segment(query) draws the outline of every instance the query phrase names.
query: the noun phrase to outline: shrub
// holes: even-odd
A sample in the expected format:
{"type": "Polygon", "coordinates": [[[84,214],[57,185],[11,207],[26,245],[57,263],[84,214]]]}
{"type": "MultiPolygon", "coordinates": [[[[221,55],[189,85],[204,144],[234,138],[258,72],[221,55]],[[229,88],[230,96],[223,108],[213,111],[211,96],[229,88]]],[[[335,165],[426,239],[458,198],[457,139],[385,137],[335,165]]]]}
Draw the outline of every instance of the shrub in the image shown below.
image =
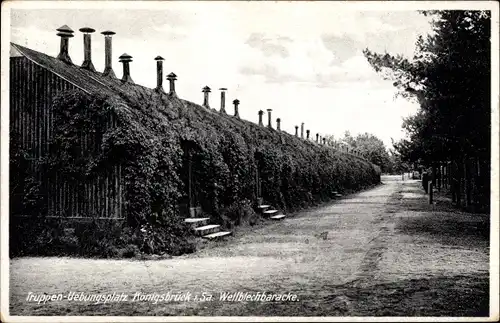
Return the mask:
{"type": "Polygon", "coordinates": [[[77,236],[85,254],[111,256],[116,254],[129,255],[139,252],[176,254],[194,250],[192,239],[179,214],[177,206],[186,189],[183,179],[187,150],[191,156],[194,194],[205,211],[222,224],[230,227],[244,223],[258,222],[252,208],[256,198],[256,173],[260,172],[263,199],[284,211],[293,211],[330,199],[334,191],[347,192],[361,189],[380,182],[380,171],[367,161],[300,138],[211,110],[187,101],[181,100],[140,87],[125,84],[119,91],[120,95],[98,94],[90,96],[80,91],[68,91],[55,98],[53,106],[54,120],[54,132],[51,147],[52,154],[42,167],[52,174],[56,173],[67,181],[85,182],[101,174],[114,165],[122,164],[127,212],[126,227],[105,228],[95,223],[92,228],[79,231],[77,236]],[[82,133],[91,137],[95,144],[93,149],[82,149],[82,133]]]}
{"type": "Polygon", "coordinates": [[[113,220],[96,220],[89,222],[76,222],[71,220],[39,218],[34,217],[30,218],[12,217],[10,224],[10,256],[60,256],[64,255],[109,258],[136,257],[142,254],[159,254],[178,255],[195,251],[194,241],[190,240],[185,227],[179,228],[180,221],[173,223],[173,227],[163,227],[155,228],[148,226],[133,228],[119,221],[113,220]],[[177,236],[178,232],[184,232],[184,237],[177,236]]]}

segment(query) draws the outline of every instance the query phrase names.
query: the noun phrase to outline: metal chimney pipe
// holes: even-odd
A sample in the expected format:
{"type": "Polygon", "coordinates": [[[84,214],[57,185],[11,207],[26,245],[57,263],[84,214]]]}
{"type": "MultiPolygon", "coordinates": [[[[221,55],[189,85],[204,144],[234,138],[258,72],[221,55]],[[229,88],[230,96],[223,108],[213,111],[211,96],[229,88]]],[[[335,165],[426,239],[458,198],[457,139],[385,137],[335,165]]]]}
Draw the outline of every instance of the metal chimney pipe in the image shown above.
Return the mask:
{"type": "Polygon", "coordinates": [[[160,56],[158,56],[153,59],[156,61],[157,79],[157,85],[155,89],[155,90],[159,92],[163,92],[164,91],[163,88],[163,64],[164,58],[160,56]]]}
{"type": "Polygon", "coordinates": [[[222,113],[226,113],[225,108],[225,91],[227,91],[227,88],[222,88],[218,89],[221,91],[221,103],[220,112],[222,113]]]}
{"type": "Polygon", "coordinates": [[[298,137],[298,126],[295,126],[295,136],[298,137]]]}
{"type": "Polygon", "coordinates": [[[93,65],[91,58],[91,33],[93,33],[96,31],[93,29],[88,27],[84,27],[79,29],[80,32],[84,33],[83,37],[84,43],[84,60],[82,64],[82,68],[84,68],[94,72],[96,71],[93,65]]]}
{"type": "Polygon", "coordinates": [[[304,136],[304,124],[302,121],[301,126],[301,137],[303,140],[304,136]]]}
{"type": "Polygon", "coordinates": [[[100,33],[103,34],[105,38],[105,68],[103,72],[103,76],[108,76],[114,78],[116,78],[115,74],[112,68],[112,35],[115,35],[116,33],[112,31],[104,31],[100,33]]]}
{"type": "Polygon", "coordinates": [[[175,73],[171,72],[167,77],[167,79],[169,82],[169,95],[174,96],[176,95],[175,86],[175,82],[177,79],[177,77],[175,73]]]}
{"type": "Polygon", "coordinates": [[[204,98],[203,107],[207,108],[208,109],[210,108],[209,103],[209,94],[211,91],[211,89],[207,86],[205,86],[202,90],[202,91],[204,94],[204,98]]]}
{"type": "Polygon", "coordinates": [[[306,130],[307,139],[309,140],[310,134],[310,130],[306,130]]]}
{"type": "Polygon", "coordinates": [[[74,37],[73,35],[74,31],[66,25],[64,25],[57,29],[56,30],[58,31],[57,35],[61,37],[60,46],[60,51],[57,57],[60,60],[66,62],[64,63],[72,64],[72,61],[69,55],[69,38],[74,37]]]}
{"type": "Polygon", "coordinates": [[[259,126],[263,126],[262,115],[263,117],[264,112],[261,110],[259,110],[258,113],[259,119],[258,124],[259,126]]]}
{"type": "Polygon", "coordinates": [[[277,130],[280,131],[281,129],[280,125],[281,121],[280,117],[279,119],[278,117],[276,120],[277,128],[277,130]]]}
{"type": "Polygon", "coordinates": [[[323,145],[326,145],[326,138],[323,138],[323,145]]]}
{"type": "Polygon", "coordinates": [[[272,109],[267,109],[268,115],[268,127],[271,128],[272,128],[271,119],[271,115],[272,109]]]}
{"type": "Polygon", "coordinates": [[[235,99],[234,101],[233,99],[234,109],[234,115],[235,117],[240,118],[239,113],[238,107],[240,103],[241,102],[237,99],[235,99]]]}
{"type": "Polygon", "coordinates": [[[316,137],[316,143],[320,142],[319,141],[319,135],[317,132],[316,137]]]}
{"type": "Polygon", "coordinates": [[[119,57],[119,61],[123,63],[123,73],[122,82],[125,82],[134,83],[131,77],[130,72],[130,67],[129,63],[132,62],[132,56],[129,55],[125,53],[119,57]]]}

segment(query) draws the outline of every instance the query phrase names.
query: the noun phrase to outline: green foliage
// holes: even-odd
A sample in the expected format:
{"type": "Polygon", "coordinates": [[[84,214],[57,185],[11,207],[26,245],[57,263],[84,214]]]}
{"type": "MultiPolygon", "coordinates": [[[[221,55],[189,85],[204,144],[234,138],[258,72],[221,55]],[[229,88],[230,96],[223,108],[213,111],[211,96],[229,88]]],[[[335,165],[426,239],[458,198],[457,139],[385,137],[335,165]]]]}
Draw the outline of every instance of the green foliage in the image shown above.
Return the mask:
{"type": "Polygon", "coordinates": [[[218,222],[228,229],[233,229],[234,226],[244,225],[248,224],[253,226],[261,221],[261,219],[256,213],[253,208],[253,203],[249,200],[246,199],[241,201],[236,201],[230,205],[221,209],[219,213],[220,217],[218,222]]]}
{"type": "Polygon", "coordinates": [[[59,219],[39,217],[12,217],[10,223],[10,257],[35,255],[39,256],[80,256],[106,258],[136,257],[142,254],[159,254],[166,253],[170,255],[177,255],[194,252],[195,248],[192,239],[179,239],[178,233],[186,234],[185,228],[181,226],[182,222],[177,218],[172,219],[170,226],[155,227],[154,225],[147,224],[133,228],[119,221],[113,220],[95,220],[88,222],[74,222],[59,218],[59,219]]]}
{"type": "Polygon", "coordinates": [[[403,126],[409,137],[393,144],[402,161],[425,166],[435,166],[436,162],[451,161],[451,188],[457,207],[464,201],[467,208],[474,204],[488,211],[490,192],[490,167],[482,165],[490,165],[491,141],[491,11],[445,10],[442,11],[424,11],[423,14],[432,17],[433,34],[417,39],[417,49],[413,59],[396,56],[377,54],[367,49],[364,53],[375,70],[383,74],[386,78],[394,80],[394,86],[399,89],[402,95],[417,100],[420,105],[420,109],[417,114],[404,120],[403,126]]]}
{"type": "Polygon", "coordinates": [[[425,38],[421,36],[417,41],[417,50],[412,60],[399,55],[381,54],[374,53],[367,49],[363,52],[375,70],[383,74],[385,78],[394,80],[394,86],[398,88],[403,96],[417,99],[422,109],[418,114],[405,120],[403,127],[408,133],[410,138],[395,146],[405,160],[428,162],[435,160],[454,159],[467,154],[488,159],[490,150],[491,62],[491,43],[490,39],[491,13],[486,11],[443,10],[445,11],[424,11],[423,14],[432,16],[433,33],[425,38]]]}
{"type": "Polygon", "coordinates": [[[97,95],[90,96],[80,91],[71,91],[58,96],[53,103],[54,130],[50,156],[44,165],[50,174],[55,174],[67,181],[85,182],[110,170],[115,165],[121,165],[127,214],[127,225],[117,231],[130,238],[125,241],[113,230],[101,235],[101,230],[83,231],[77,235],[79,244],[88,245],[87,254],[116,254],[128,245],[133,245],[141,252],[174,254],[192,249],[192,241],[189,229],[183,222],[178,211],[178,205],[187,194],[187,160],[191,160],[193,197],[214,220],[228,227],[244,223],[258,223],[253,207],[256,200],[256,174],[259,170],[262,181],[262,197],[269,203],[286,211],[293,211],[331,198],[334,191],[347,192],[363,188],[380,182],[380,170],[375,166],[359,158],[342,154],[330,148],[242,120],[175,98],[140,87],[130,87],[119,96],[97,95]],[[84,142],[86,137],[91,139],[90,147],[84,142]],[[113,239],[121,241],[117,246],[113,239]]]}
{"type": "Polygon", "coordinates": [[[392,164],[390,155],[382,140],[371,134],[367,133],[360,134],[355,137],[352,136],[348,130],[344,134],[343,138],[335,139],[333,135],[326,136],[327,142],[333,145],[342,144],[347,144],[350,149],[356,149],[366,159],[372,163],[379,166],[384,174],[392,171],[392,164]]]}
{"type": "MultiPolygon", "coordinates": [[[[11,132],[10,136],[9,171],[9,198],[11,211],[16,214],[31,215],[37,215],[39,211],[43,212],[46,207],[44,196],[42,193],[41,184],[33,175],[29,170],[28,154],[24,151],[20,149],[19,140],[19,134],[11,132]]],[[[34,162],[34,167],[38,167],[40,166],[34,162]]]]}
{"type": "Polygon", "coordinates": [[[352,143],[351,145],[359,151],[371,162],[381,167],[383,173],[390,172],[391,164],[391,160],[388,152],[382,140],[373,135],[368,133],[363,133],[365,134],[360,134],[354,138],[350,140],[352,143]]]}

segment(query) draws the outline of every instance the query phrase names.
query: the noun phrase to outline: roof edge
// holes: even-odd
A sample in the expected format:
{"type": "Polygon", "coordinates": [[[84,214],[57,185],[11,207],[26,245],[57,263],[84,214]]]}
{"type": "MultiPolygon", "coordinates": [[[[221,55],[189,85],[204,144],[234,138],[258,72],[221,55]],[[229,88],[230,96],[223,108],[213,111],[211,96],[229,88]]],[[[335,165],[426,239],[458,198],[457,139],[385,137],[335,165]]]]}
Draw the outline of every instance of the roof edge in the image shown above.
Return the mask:
{"type": "Polygon", "coordinates": [[[50,68],[36,61],[24,52],[23,48],[25,48],[23,46],[10,42],[11,46],[13,46],[21,55],[29,60],[35,64],[43,68],[48,70],[62,79],[80,89],[88,94],[91,94],[91,92],[78,85],[62,76],[61,75],[50,68]]]}

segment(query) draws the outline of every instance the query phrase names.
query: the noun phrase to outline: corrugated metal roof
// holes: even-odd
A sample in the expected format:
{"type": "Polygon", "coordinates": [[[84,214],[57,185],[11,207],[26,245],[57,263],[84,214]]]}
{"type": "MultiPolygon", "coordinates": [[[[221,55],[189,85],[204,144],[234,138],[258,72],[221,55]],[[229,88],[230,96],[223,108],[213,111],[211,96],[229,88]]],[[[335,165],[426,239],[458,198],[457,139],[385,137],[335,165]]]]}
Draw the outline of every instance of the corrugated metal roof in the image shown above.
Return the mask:
{"type": "MultiPolygon", "coordinates": [[[[127,82],[123,82],[119,79],[103,75],[101,72],[93,72],[80,67],[80,66],[66,63],[56,58],[19,45],[12,43],[10,45],[23,56],[38,65],[48,70],[87,93],[91,95],[103,94],[117,100],[123,104],[118,104],[119,108],[127,113],[140,114],[144,114],[146,110],[136,109],[130,107],[148,105],[147,102],[152,102],[149,113],[156,114],[156,117],[163,118],[164,111],[175,111],[174,106],[186,108],[192,112],[203,116],[202,119],[211,118],[222,118],[226,119],[232,123],[241,126],[247,126],[254,123],[227,115],[221,114],[217,111],[205,108],[195,103],[148,88],[140,85],[127,82]]],[[[210,91],[209,87],[205,86],[204,90],[210,91]]],[[[141,119],[138,114],[135,118],[139,120],[141,119]]],[[[165,117],[165,122],[169,121],[165,117]]]]}
{"type": "Polygon", "coordinates": [[[154,94],[154,90],[137,84],[124,83],[119,79],[106,76],[99,72],[93,72],[76,65],[66,63],[56,58],[11,42],[12,47],[23,56],[38,65],[49,70],[63,79],[89,94],[104,94],[110,96],[123,98],[125,96],[129,98],[132,96],[148,97],[154,94]]]}

